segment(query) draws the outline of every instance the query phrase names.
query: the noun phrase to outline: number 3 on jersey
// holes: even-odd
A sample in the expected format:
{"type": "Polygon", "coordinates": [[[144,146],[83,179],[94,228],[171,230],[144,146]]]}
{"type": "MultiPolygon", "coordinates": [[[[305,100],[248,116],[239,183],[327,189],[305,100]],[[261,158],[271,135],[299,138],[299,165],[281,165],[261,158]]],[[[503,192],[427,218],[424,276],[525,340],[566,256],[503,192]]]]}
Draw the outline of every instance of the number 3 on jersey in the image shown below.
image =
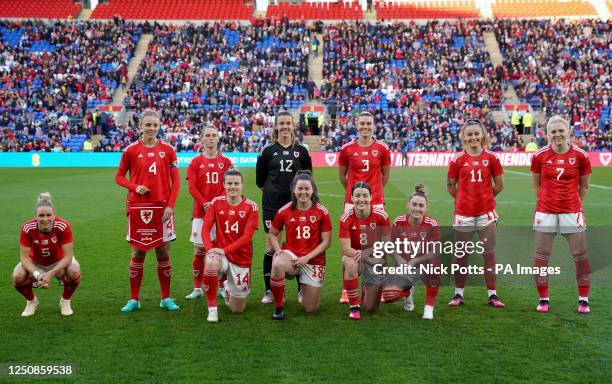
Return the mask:
{"type": "Polygon", "coordinates": [[[362,170],[362,172],[368,172],[369,170],[369,159],[362,159],[363,166],[364,166],[362,170]]]}

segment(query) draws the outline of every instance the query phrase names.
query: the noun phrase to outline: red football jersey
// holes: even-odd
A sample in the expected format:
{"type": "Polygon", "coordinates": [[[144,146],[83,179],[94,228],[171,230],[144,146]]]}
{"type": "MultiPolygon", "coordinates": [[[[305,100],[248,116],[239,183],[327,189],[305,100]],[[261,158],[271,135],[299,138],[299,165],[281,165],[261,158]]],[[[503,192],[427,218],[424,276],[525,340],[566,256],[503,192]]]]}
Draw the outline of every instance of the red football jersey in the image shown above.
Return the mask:
{"type": "Polygon", "coordinates": [[[454,156],[450,162],[447,177],[458,181],[458,188],[455,200],[455,214],[470,217],[475,217],[491,211],[495,209],[496,205],[495,199],[493,193],[493,178],[503,174],[503,169],[499,157],[494,153],[485,149],[479,156],[471,156],[464,151],[454,156]]]}
{"type": "Polygon", "coordinates": [[[245,268],[251,268],[253,250],[252,241],[253,233],[258,227],[258,209],[256,203],[244,197],[238,205],[230,205],[227,201],[225,196],[220,196],[213,199],[205,215],[202,231],[203,241],[207,250],[213,248],[222,248],[225,252],[226,257],[232,263],[245,268]],[[215,241],[210,241],[210,230],[214,224],[216,227],[216,237],[215,241]]]}
{"type": "Polygon", "coordinates": [[[375,241],[379,241],[384,237],[389,237],[391,225],[387,213],[382,209],[373,208],[368,218],[358,218],[355,213],[354,208],[347,212],[341,217],[339,227],[339,238],[351,238],[351,248],[358,250],[364,250],[372,247],[375,241]]]}
{"type": "Polygon", "coordinates": [[[544,213],[553,213],[553,214],[582,212],[582,204],[579,195],[579,185],[580,176],[587,175],[592,173],[590,161],[586,152],[575,146],[571,145],[569,151],[564,154],[557,154],[549,145],[535,153],[531,163],[531,171],[541,176],[540,190],[537,202],[536,211],[544,213]]]}
{"type": "MultiPolygon", "coordinates": [[[[285,227],[285,242],[282,246],[283,249],[289,250],[299,257],[306,255],[317,247],[321,242],[321,233],[332,231],[331,219],[329,213],[325,207],[320,203],[312,206],[309,210],[304,211],[297,209],[291,209],[291,203],[288,203],[277,212],[272,223],[273,227],[280,231],[285,227]]],[[[308,264],[313,265],[325,265],[325,251],[319,255],[311,259],[308,264]]]]}
{"type": "Polygon", "coordinates": [[[352,203],[351,196],[351,189],[353,184],[360,181],[366,182],[370,185],[372,192],[372,199],[371,204],[384,204],[384,188],[382,182],[382,167],[391,165],[391,160],[389,147],[383,142],[379,140],[375,140],[373,144],[367,147],[361,147],[356,140],[344,145],[341,149],[339,156],[339,165],[348,167],[348,179],[345,197],[345,203],[352,203]]]}
{"type": "MultiPolygon", "coordinates": [[[[407,239],[411,242],[423,242],[423,243],[440,241],[441,238],[439,225],[436,220],[428,216],[425,216],[421,224],[417,227],[411,225],[408,221],[408,215],[401,215],[394,220],[392,234],[392,240],[397,239],[407,239]]],[[[399,253],[407,262],[411,259],[413,255],[399,253]]],[[[419,252],[415,257],[423,255],[423,252],[419,252]]]]}
{"type": "Polygon", "coordinates": [[[140,140],[126,147],[123,153],[119,167],[117,172],[117,176],[125,176],[129,171],[129,184],[128,201],[158,202],[169,202],[171,195],[171,170],[178,168],[177,157],[173,147],[161,140],[152,148],[146,147],[140,140]],[[143,195],[136,193],[135,188],[139,185],[144,185],[151,191],[143,195]]]}
{"type": "Polygon", "coordinates": [[[226,171],[232,167],[231,161],[220,152],[215,158],[211,159],[206,158],[203,154],[194,157],[188,167],[186,177],[189,187],[189,191],[194,199],[193,218],[203,218],[205,214],[204,204],[211,202],[214,198],[225,194],[223,183],[223,177],[226,171]]]}
{"type": "Polygon", "coordinates": [[[47,234],[39,232],[36,219],[31,220],[23,224],[20,233],[20,246],[30,248],[29,258],[36,264],[46,266],[54,264],[64,257],[62,246],[73,242],[73,236],[70,224],[66,221],[56,216],[51,232],[47,234]]]}

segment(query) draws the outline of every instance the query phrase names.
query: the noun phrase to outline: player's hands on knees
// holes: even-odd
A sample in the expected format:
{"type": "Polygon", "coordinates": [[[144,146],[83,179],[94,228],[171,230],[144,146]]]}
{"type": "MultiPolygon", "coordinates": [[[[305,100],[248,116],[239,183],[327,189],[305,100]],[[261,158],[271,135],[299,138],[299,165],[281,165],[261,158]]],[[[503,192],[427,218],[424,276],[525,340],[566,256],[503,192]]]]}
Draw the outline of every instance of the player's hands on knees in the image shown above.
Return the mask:
{"type": "Polygon", "coordinates": [[[162,222],[165,222],[171,219],[173,213],[173,209],[170,207],[166,207],[164,210],[164,212],[162,218],[162,222]]]}
{"type": "Polygon", "coordinates": [[[308,261],[305,257],[301,257],[299,258],[293,262],[293,264],[295,268],[299,268],[305,266],[308,262],[308,261]]]}
{"type": "Polygon", "coordinates": [[[143,195],[149,192],[150,191],[146,186],[142,185],[138,185],[135,190],[138,194],[143,195]]]}
{"type": "Polygon", "coordinates": [[[49,272],[45,272],[39,276],[37,283],[38,283],[39,288],[43,288],[44,289],[49,287],[50,285],[50,281],[52,277],[52,276],[49,272]]]}
{"type": "Polygon", "coordinates": [[[211,249],[207,251],[206,255],[212,259],[217,260],[223,255],[224,255],[224,253],[223,249],[219,248],[211,248],[211,249]]]}

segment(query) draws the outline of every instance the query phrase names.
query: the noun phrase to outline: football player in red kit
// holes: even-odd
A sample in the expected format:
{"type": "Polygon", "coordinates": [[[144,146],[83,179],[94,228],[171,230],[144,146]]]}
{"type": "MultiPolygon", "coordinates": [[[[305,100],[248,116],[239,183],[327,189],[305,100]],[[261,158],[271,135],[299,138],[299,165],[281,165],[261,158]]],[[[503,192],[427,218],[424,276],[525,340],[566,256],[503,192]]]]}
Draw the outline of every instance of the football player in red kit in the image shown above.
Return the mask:
{"type": "MultiPolygon", "coordinates": [[[[356,119],[359,138],[344,145],[341,149],[339,155],[339,179],[345,190],[345,212],[349,212],[353,205],[351,193],[352,187],[357,181],[367,182],[371,189],[371,203],[374,208],[384,209],[384,187],[389,179],[391,162],[390,151],[388,147],[383,141],[375,139],[374,132],[376,128],[374,117],[370,112],[361,112],[356,119]]],[[[344,289],[339,303],[349,303],[347,293],[344,289]]]]}
{"type": "Polygon", "coordinates": [[[54,275],[64,283],[63,294],[59,301],[61,315],[68,316],[73,314],[71,307],[71,298],[80,283],[81,272],[79,264],[73,254],[73,236],[70,224],[65,220],[55,215],[55,209],[49,193],[41,193],[38,197],[35,209],[35,218],[23,224],[20,234],[20,263],[15,267],[12,277],[13,287],[27,299],[26,307],[21,316],[26,317],[34,315],[39,302],[32,289],[33,281],[37,282],[39,288],[48,288],[54,275]]]}
{"type": "Polygon", "coordinates": [[[284,303],[285,277],[291,278],[299,275],[303,297],[301,305],[306,313],[313,313],[317,311],[320,303],[320,292],[323,282],[325,270],[325,250],[330,247],[332,226],[329,212],[319,201],[316,186],[309,171],[299,171],[291,184],[292,201],[280,209],[274,217],[268,236],[275,252],[273,260],[271,278],[271,286],[275,304],[275,312],[272,319],[279,320],[284,319],[284,303]],[[285,234],[285,242],[281,247],[280,240],[281,233],[284,228],[285,234]]]}
{"type": "MultiPolygon", "coordinates": [[[[583,212],[582,203],[588,190],[591,168],[590,161],[586,152],[570,143],[571,131],[568,121],[559,116],[554,116],[548,121],[547,130],[548,145],[535,153],[531,165],[533,185],[537,196],[537,203],[533,226],[536,246],[535,255],[535,266],[538,270],[547,269],[555,236],[559,231],[566,239],[576,267],[576,277],[578,288],[578,312],[585,314],[590,312],[589,299],[591,268],[586,246],[586,220],[583,212]]],[[[536,274],[535,279],[540,298],[537,308],[537,312],[549,312],[549,297],[548,274],[536,274]]]]}
{"type": "Polygon", "coordinates": [[[214,198],[208,208],[201,231],[206,251],[206,260],[203,279],[204,289],[208,302],[208,314],[207,321],[212,322],[218,322],[217,299],[217,287],[219,273],[227,274],[225,297],[231,312],[244,312],[250,290],[252,257],[253,253],[252,239],[255,231],[258,227],[258,211],[257,204],[242,195],[243,185],[243,174],[238,170],[233,168],[224,173],[224,180],[225,195],[214,198]],[[212,227],[216,227],[216,239],[211,239],[211,231],[212,227]]]}
{"type": "MultiPolygon", "coordinates": [[[[127,147],[123,153],[119,167],[115,177],[116,184],[128,189],[127,204],[138,202],[157,202],[162,204],[164,208],[162,219],[163,243],[155,248],[161,292],[161,298],[160,307],[170,311],[176,311],[181,308],[170,297],[171,265],[169,257],[170,241],[176,238],[174,227],[174,207],[180,187],[180,179],[176,154],[173,147],[157,138],[157,134],[161,124],[161,115],[153,110],[147,109],[142,113],[139,125],[141,132],[140,139],[127,147]],[[129,172],[129,180],[124,176],[129,172]]],[[[140,308],[140,299],[139,295],[142,282],[144,261],[147,252],[132,245],[131,263],[129,267],[131,296],[127,304],[121,309],[125,314],[140,308]]],[[[128,228],[128,240],[131,233],[128,228]]]]}
{"type": "MultiPolygon", "coordinates": [[[[486,284],[489,304],[497,308],[501,308],[505,306],[497,297],[495,268],[496,260],[495,251],[497,214],[495,210],[496,204],[495,198],[503,189],[503,170],[498,156],[487,149],[490,145],[490,138],[482,122],[477,119],[467,119],[461,128],[459,134],[464,150],[453,157],[450,162],[447,177],[447,188],[449,193],[455,200],[455,210],[453,224],[455,241],[467,242],[472,240],[474,232],[478,233],[480,239],[484,244],[483,260],[485,271],[484,276],[486,284]]],[[[460,270],[455,273],[455,294],[448,306],[458,306],[464,303],[464,291],[467,275],[460,270]]],[[[468,254],[463,257],[456,257],[454,262],[462,267],[468,267],[468,254]]]]}
{"type": "Polygon", "coordinates": [[[368,311],[375,311],[379,306],[382,288],[383,276],[375,274],[372,269],[377,260],[372,257],[373,244],[378,241],[388,241],[391,227],[387,213],[381,208],[374,208],[371,204],[372,195],[370,187],[367,183],[359,181],[352,186],[352,208],[341,217],[339,227],[339,236],[342,254],[342,262],[344,269],[343,288],[347,293],[350,305],[349,318],[358,321],[361,317],[359,290],[359,274],[363,275],[364,308],[368,311]]]}
{"type": "MultiPolygon", "coordinates": [[[[225,172],[232,167],[231,161],[218,151],[219,133],[216,127],[208,124],[201,133],[202,153],[192,159],[188,167],[186,178],[188,182],[189,191],[194,200],[194,205],[192,217],[192,227],[190,240],[194,245],[193,273],[194,289],[186,298],[193,299],[203,296],[202,283],[205,260],[205,254],[201,231],[204,217],[207,210],[214,198],[225,194],[223,182],[225,172]]],[[[215,236],[215,226],[213,226],[212,235],[213,241],[215,236]]],[[[220,288],[220,293],[224,296],[223,288],[220,288]]]]}
{"type": "MultiPolygon", "coordinates": [[[[408,213],[397,217],[394,221],[392,235],[392,239],[406,239],[414,244],[419,243],[427,247],[430,242],[440,242],[440,229],[436,220],[426,215],[428,208],[428,200],[425,185],[419,184],[415,186],[415,190],[409,198],[407,204],[408,213]]],[[[402,254],[396,255],[398,264],[410,264],[415,266],[424,265],[428,267],[429,271],[417,271],[417,275],[422,276],[426,287],[426,295],[423,319],[433,319],[434,306],[439,287],[440,273],[434,269],[440,267],[440,260],[435,249],[426,248],[412,254],[402,254]]],[[[414,277],[409,277],[410,280],[406,280],[406,276],[387,276],[383,292],[385,303],[391,303],[403,297],[412,298],[414,289],[406,289],[413,284],[414,277]]],[[[405,302],[404,309],[411,312],[414,308],[413,300],[405,302]]]]}

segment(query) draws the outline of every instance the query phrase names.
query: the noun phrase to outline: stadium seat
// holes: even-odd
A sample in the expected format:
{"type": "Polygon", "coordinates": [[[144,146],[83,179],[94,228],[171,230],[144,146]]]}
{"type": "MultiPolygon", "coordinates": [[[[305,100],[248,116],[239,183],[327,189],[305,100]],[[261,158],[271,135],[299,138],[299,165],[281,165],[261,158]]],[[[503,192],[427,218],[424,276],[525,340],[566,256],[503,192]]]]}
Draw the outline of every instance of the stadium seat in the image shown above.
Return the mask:
{"type": "Polygon", "coordinates": [[[125,19],[141,19],[182,20],[186,19],[199,20],[249,20],[253,17],[254,5],[244,5],[242,0],[194,0],[190,1],[174,0],[157,0],[153,1],[135,0],[110,0],[108,4],[99,4],[91,15],[91,19],[110,19],[117,15],[125,19]]]}
{"type": "Polygon", "coordinates": [[[76,3],[72,0],[46,0],[43,2],[36,0],[0,0],[0,18],[52,18],[57,19],[76,18],[81,9],[81,4],[76,3]]]}

